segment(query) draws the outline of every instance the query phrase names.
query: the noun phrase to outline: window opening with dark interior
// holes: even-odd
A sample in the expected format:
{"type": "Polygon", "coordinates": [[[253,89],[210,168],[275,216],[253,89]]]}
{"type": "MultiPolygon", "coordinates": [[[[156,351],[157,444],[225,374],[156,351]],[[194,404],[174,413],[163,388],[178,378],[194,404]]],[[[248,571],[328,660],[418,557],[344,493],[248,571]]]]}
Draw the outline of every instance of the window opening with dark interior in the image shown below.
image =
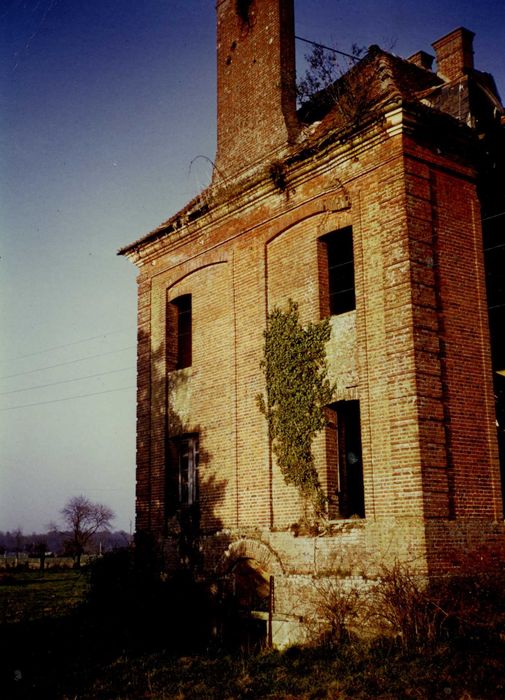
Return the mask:
{"type": "Polygon", "coordinates": [[[175,369],[183,369],[192,365],[192,298],[190,294],[186,294],[174,299],[171,303],[171,307],[175,309],[177,318],[174,324],[176,332],[177,343],[176,360],[175,369]]]}
{"type": "Polygon", "coordinates": [[[179,482],[178,486],[179,496],[179,503],[182,505],[191,505],[198,502],[198,474],[199,454],[198,437],[194,436],[185,438],[179,440],[178,459],[178,472],[179,482]]]}
{"type": "Polygon", "coordinates": [[[338,495],[339,513],[341,518],[365,517],[363,473],[359,401],[354,400],[340,401],[330,406],[336,412],[338,451],[338,487],[337,491],[338,495]]]}
{"type": "Polygon", "coordinates": [[[199,439],[198,435],[190,435],[176,438],[169,441],[169,455],[167,489],[167,506],[168,514],[173,514],[179,511],[197,505],[199,498],[199,439]]]}
{"type": "Polygon", "coordinates": [[[347,312],[355,309],[355,283],[352,227],[350,226],[325,235],[320,240],[323,245],[326,256],[327,270],[328,302],[330,315],[335,315],[347,312]]]}

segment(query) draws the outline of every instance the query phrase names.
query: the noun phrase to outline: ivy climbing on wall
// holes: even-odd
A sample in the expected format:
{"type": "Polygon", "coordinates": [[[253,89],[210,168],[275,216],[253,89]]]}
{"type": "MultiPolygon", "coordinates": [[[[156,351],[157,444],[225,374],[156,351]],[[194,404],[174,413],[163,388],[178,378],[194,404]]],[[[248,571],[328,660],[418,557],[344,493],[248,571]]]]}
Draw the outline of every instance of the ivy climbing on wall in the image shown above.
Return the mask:
{"type": "Polygon", "coordinates": [[[298,305],[290,299],[287,312],[276,308],[267,316],[267,327],[264,333],[264,354],[261,364],[266,380],[266,397],[260,394],[257,398],[259,408],[268,421],[270,439],[277,462],[286,482],[297,487],[306,503],[312,505],[316,515],[323,515],[325,499],[316,471],[312,449],[312,443],[315,436],[325,425],[324,407],[331,402],[334,390],[328,379],[325,346],[330,338],[330,325],[328,319],[302,327],[299,317],[298,305]]]}

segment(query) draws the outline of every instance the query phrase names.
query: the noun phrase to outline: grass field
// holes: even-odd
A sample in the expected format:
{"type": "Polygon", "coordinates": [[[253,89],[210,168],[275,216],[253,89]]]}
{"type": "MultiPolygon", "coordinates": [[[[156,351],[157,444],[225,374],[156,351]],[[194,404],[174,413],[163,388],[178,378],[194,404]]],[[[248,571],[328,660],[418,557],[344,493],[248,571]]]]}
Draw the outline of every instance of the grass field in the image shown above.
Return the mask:
{"type": "Polygon", "coordinates": [[[265,698],[272,700],[343,700],[349,698],[395,700],[402,698],[476,700],[497,700],[505,697],[505,639],[496,634],[493,638],[468,638],[436,645],[417,653],[405,653],[389,640],[368,641],[350,640],[337,648],[289,649],[284,652],[266,651],[254,654],[238,649],[225,651],[217,648],[183,649],[177,644],[181,630],[167,612],[157,614],[158,607],[148,600],[138,600],[139,610],[131,609],[132,602],[97,609],[84,602],[89,583],[87,574],[74,571],[40,574],[22,571],[0,579],[0,602],[2,613],[0,626],[2,674],[0,680],[0,697],[8,699],[136,700],[140,698],[174,698],[180,700],[234,700],[265,698]]]}
{"type": "Polygon", "coordinates": [[[0,624],[21,622],[65,615],[83,601],[88,587],[87,577],[81,573],[74,570],[63,570],[56,572],[47,572],[42,574],[38,571],[26,571],[18,573],[0,573],[0,624]]]}

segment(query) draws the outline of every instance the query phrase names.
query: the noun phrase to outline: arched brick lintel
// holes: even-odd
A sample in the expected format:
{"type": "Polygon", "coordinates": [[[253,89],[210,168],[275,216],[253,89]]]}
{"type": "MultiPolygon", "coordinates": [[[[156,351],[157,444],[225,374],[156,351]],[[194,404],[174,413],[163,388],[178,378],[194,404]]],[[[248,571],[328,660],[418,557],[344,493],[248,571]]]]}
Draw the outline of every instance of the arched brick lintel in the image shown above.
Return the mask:
{"type": "Polygon", "coordinates": [[[346,215],[349,223],[342,223],[342,227],[351,224],[351,200],[349,194],[342,184],[337,189],[329,191],[313,200],[312,203],[304,208],[304,215],[299,218],[295,218],[286,226],[280,229],[276,229],[272,235],[265,242],[267,246],[275,240],[279,236],[288,232],[295,227],[310,219],[318,217],[317,229],[321,231],[321,235],[328,232],[328,228],[327,221],[333,219],[335,214],[346,215]]]}
{"type": "Polygon", "coordinates": [[[258,540],[248,538],[244,538],[231,543],[223,555],[219,564],[219,568],[222,573],[230,569],[231,566],[240,559],[252,559],[258,562],[265,572],[274,575],[280,575],[284,574],[284,569],[281,561],[277,554],[266,544],[258,540]]]}

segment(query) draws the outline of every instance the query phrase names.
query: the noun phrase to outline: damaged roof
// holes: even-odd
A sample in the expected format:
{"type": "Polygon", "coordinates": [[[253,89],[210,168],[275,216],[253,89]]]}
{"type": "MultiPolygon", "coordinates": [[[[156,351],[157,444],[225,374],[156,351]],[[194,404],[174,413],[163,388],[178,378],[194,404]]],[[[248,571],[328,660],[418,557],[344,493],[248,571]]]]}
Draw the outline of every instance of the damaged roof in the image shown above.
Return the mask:
{"type": "MultiPolygon", "coordinates": [[[[354,131],[384,113],[385,108],[392,103],[421,104],[421,100],[436,112],[441,102],[437,96],[447,87],[451,85],[429,69],[385,51],[376,45],[372,45],[365,56],[335,82],[315,94],[299,108],[300,138],[291,147],[291,153],[294,157],[300,150],[306,150],[308,141],[315,145],[329,133],[341,130],[354,131]]],[[[126,255],[140,249],[145,245],[177,231],[189,222],[196,220],[209,211],[209,194],[214,190],[211,184],[179,211],[162,223],[157,228],[118,251],[118,255],[126,255]]],[[[473,69],[467,76],[488,93],[490,101],[499,106],[503,115],[503,108],[492,76],[473,69]]]]}

